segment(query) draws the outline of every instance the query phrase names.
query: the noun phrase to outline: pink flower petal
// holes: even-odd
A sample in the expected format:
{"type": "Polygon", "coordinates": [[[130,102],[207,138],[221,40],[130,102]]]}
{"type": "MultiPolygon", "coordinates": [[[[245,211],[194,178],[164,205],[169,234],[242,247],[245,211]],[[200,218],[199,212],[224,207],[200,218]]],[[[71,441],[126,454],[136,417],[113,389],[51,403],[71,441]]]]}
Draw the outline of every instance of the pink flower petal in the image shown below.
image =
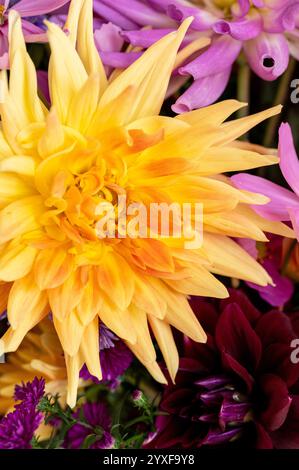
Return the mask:
{"type": "Polygon", "coordinates": [[[46,14],[55,10],[56,10],[64,5],[70,1],[68,0],[45,0],[41,1],[35,0],[20,0],[17,4],[12,7],[17,10],[22,17],[27,17],[41,15],[46,14]]]}
{"type": "Polygon", "coordinates": [[[278,149],[280,161],[280,167],[285,179],[293,190],[299,197],[299,163],[293,141],[291,129],[287,123],[283,123],[280,127],[279,132],[279,147],[278,149]]]}

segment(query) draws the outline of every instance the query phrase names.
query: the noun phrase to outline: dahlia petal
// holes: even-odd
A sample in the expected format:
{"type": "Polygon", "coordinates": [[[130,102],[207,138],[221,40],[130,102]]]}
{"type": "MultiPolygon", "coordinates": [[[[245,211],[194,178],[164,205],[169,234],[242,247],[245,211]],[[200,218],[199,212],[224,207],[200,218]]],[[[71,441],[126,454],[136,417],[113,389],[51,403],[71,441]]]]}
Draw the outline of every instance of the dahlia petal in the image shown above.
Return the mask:
{"type": "Polygon", "coordinates": [[[20,0],[13,8],[22,16],[26,17],[42,15],[53,11],[60,8],[66,4],[70,0],[45,0],[41,3],[37,4],[36,0],[20,0]]]}
{"type": "Polygon", "coordinates": [[[88,74],[96,73],[99,76],[100,88],[102,94],[107,86],[107,77],[101,60],[96,47],[93,31],[93,0],[85,0],[82,8],[80,12],[78,27],[78,33],[76,46],[80,57],[88,74]]]}
{"type": "Polygon", "coordinates": [[[209,75],[195,80],[193,84],[184,92],[172,107],[172,110],[177,113],[185,113],[194,109],[207,106],[216,101],[221,95],[225,89],[231,73],[231,69],[230,67],[220,73],[217,73],[213,75],[209,75]]]}
{"type": "Polygon", "coordinates": [[[31,269],[33,265],[37,252],[33,247],[27,246],[23,244],[18,241],[18,243],[11,242],[4,250],[0,255],[0,279],[7,282],[14,281],[23,277],[27,275],[31,269]]]}
{"type": "Polygon", "coordinates": [[[158,319],[152,316],[149,316],[149,321],[151,328],[160,348],[172,381],[174,383],[179,364],[179,358],[177,348],[173,336],[170,325],[165,322],[158,319]]]}
{"type": "Polygon", "coordinates": [[[225,134],[224,138],[217,142],[219,146],[220,145],[226,145],[234,140],[238,138],[247,132],[253,127],[267,119],[271,117],[280,113],[282,108],[280,104],[264,111],[242,118],[234,120],[224,123],[221,127],[225,134]]]}
{"type": "Polygon", "coordinates": [[[132,323],[130,313],[126,310],[122,311],[117,308],[113,306],[105,299],[100,311],[99,316],[101,320],[111,331],[115,332],[116,335],[132,344],[136,343],[137,339],[135,330],[132,323]]]}
{"type": "Polygon", "coordinates": [[[95,273],[90,271],[89,279],[86,285],[85,285],[82,297],[77,307],[78,317],[79,315],[80,320],[83,325],[88,325],[99,312],[103,304],[103,299],[101,295],[101,292],[98,287],[95,273]]]}
{"type": "Polygon", "coordinates": [[[122,49],[124,42],[122,30],[113,23],[102,24],[102,26],[94,32],[94,37],[96,46],[99,51],[119,51],[122,49]]]}
{"type": "Polygon", "coordinates": [[[28,196],[30,197],[23,198],[13,202],[0,211],[0,243],[4,243],[14,238],[27,232],[40,228],[39,218],[43,212],[43,202],[40,196],[28,196]]]}
{"type": "Polygon", "coordinates": [[[279,130],[279,145],[278,152],[280,160],[280,168],[283,174],[285,179],[296,194],[299,199],[299,184],[298,180],[299,170],[299,163],[298,159],[294,145],[292,134],[290,126],[286,123],[282,123],[279,130]]]}
{"type": "Polygon", "coordinates": [[[242,171],[255,168],[262,166],[266,166],[279,163],[278,157],[270,155],[262,155],[256,152],[240,149],[228,146],[229,147],[211,147],[205,154],[201,160],[201,175],[212,175],[218,172],[224,173],[227,172],[240,170],[242,171]]]}
{"type": "Polygon", "coordinates": [[[66,121],[68,109],[74,96],[81,88],[87,79],[87,73],[75,49],[72,45],[69,39],[59,27],[52,23],[46,22],[48,29],[48,38],[52,53],[49,67],[50,81],[50,94],[52,104],[56,107],[58,115],[62,123],[66,121]]]}
{"type": "Polygon", "coordinates": [[[174,309],[170,306],[165,316],[165,320],[171,325],[177,329],[182,332],[195,341],[205,343],[207,339],[207,337],[205,333],[192,310],[186,298],[182,297],[178,299],[177,307],[174,309]]]}
{"type": "Polygon", "coordinates": [[[219,350],[227,353],[237,361],[252,374],[255,372],[260,363],[262,351],[262,343],[238,305],[238,304],[233,303],[226,306],[219,319],[215,334],[216,343],[219,350]]]}
{"type": "Polygon", "coordinates": [[[113,81],[102,97],[100,103],[102,106],[108,103],[122,93],[129,85],[137,87],[137,94],[135,98],[135,106],[131,105],[127,115],[127,122],[131,121],[138,118],[154,115],[159,113],[167,88],[178,49],[192,20],[188,19],[182,24],[178,31],[166,36],[156,43],[150,48],[135,62],[119,76],[113,81]],[[157,67],[157,62],[163,63],[163,67],[157,67]],[[151,89],[150,98],[146,90],[151,89]]]}
{"type": "Polygon", "coordinates": [[[46,293],[41,291],[35,283],[32,275],[28,273],[28,275],[14,282],[9,294],[7,310],[7,314],[10,324],[14,330],[20,328],[20,330],[27,327],[25,333],[35,325],[39,321],[41,316],[43,317],[45,309],[48,305],[48,301],[46,293]],[[28,312],[28,314],[24,316],[24,311],[28,312]]]}
{"type": "Polygon", "coordinates": [[[100,362],[99,347],[99,322],[97,316],[86,328],[83,335],[82,340],[80,347],[80,354],[84,361],[87,367],[90,374],[100,380],[102,379],[102,374],[100,362]]]}
{"type": "Polygon", "coordinates": [[[262,33],[257,38],[244,42],[244,51],[250,66],[255,73],[264,80],[274,80],[285,72],[287,68],[289,60],[289,50],[286,38],[281,34],[274,34],[262,33]],[[271,61],[269,66],[266,61],[271,61]]]}
{"type": "Polygon", "coordinates": [[[257,37],[262,31],[263,25],[262,18],[259,13],[249,15],[237,20],[233,21],[220,20],[215,23],[213,27],[214,31],[219,34],[228,34],[234,39],[242,41],[246,41],[257,37]]]}
{"type": "Polygon", "coordinates": [[[298,206],[299,200],[292,192],[278,185],[258,176],[246,174],[233,175],[231,179],[234,184],[241,189],[257,192],[270,198],[270,202],[264,206],[254,208],[259,214],[272,220],[281,220],[286,221],[290,219],[288,208],[295,208],[298,206]]]}
{"type": "Polygon", "coordinates": [[[67,389],[67,398],[66,400],[68,405],[72,408],[76,407],[77,399],[77,391],[79,384],[79,376],[80,370],[83,364],[80,359],[78,354],[71,356],[65,353],[65,361],[66,365],[68,382],[67,389]]]}
{"type": "Polygon", "coordinates": [[[269,303],[270,305],[280,307],[289,301],[292,296],[294,291],[294,287],[292,281],[286,277],[281,275],[273,262],[265,260],[263,265],[271,277],[275,285],[271,286],[264,287],[253,285],[255,284],[249,283],[250,287],[256,289],[259,293],[262,299],[269,303]]]}
{"type": "Polygon", "coordinates": [[[224,122],[229,116],[243,107],[248,105],[245,103],[243,103],[236,100],[226,100],[221,102],[213,104],[207,107],[178,115],[175,119],[186,122],[191,125],[199,124],[201,120],[207,126],[208,124],[218,126],[224,122]]]}
{"type": "Polygon", "coordinates": [[[204,238],[204,247],[208,250],[209,256],[213,264],[211,271],[214,273],[254,282],[260,285],[266,285],[271,282],[271,279],[265,270],[253,259],[236,243],[232,240],[228,238],[214,234],[206,234],[204,238]]]}
{"type": "Polygon", "coordinates": [[[297,207],[291,208],[288,209],[289,215],[290,215],[290,219],[292,223],[296,236],[297,240],[299,240],[299,207],[297,204],[297,207]]]}
{"type": "Polygon", "coordinates": [[[59,286],[65,282],[72,272],[74,267],[73,262],[73,257],[65,252],[65,250],[57,248],[53,249],[49,248],[39,252],[36,258],[34,266],[34,274],[36,283],[41,290],[55,288],[59,286]]]}
{"type": "Polygon", "coordinates": [[[122,311],[126,309],[131,303],[134,292],[134,278],[133,273],[124,258],[116,253],[111,254],[107,254],[105,258],[105,264],[98,267],[96,271],[97,275],[98,285],[101,290],[105,292],[105,294],[110,300],[113,303],[122,311]]]}
{"type": "MultiPolygon", "coordinates": [[[[147,48],[149,47],[166,35],[174,31],[170,29],[154,29],[152,30],[139,30],[125,31],[121,32],[121,36],[128,42],[133,46],[147,48]]],[[[100,48],[104,51],[105,49],[100,48]]]]}
{"type": "Polygon", "coordinates": [[[266,428],[270,430],[270,431],[274,431],[280,428],[286,419],[290,408],[292,399],[289,395],[288,389],[285,383],[278,377],[274,375],[270,374],[266,374],[262,377],[261,384],[263,392],[267,398],[268,405],[266,410],[261,413],[261,419],[266,428]]]}
{"type": "Polygon", "coordinates": [[[112,23],[126,30],[136,29],[138,25],[133,21],[115,9],[113,4],[111,7],[107,5],[102,2],[94,2],[94,12],[98,15],[103,18],[107,21],[112,23]]]}
{"type": "Polygon", "coordinates": [[[166,24],[172,22],[165,16],[160,14],[150,7],[143,3],[141,3],[135,0],[121,0],[116,3],[112,0],[103,0],[103,3],[113,9],[125,16],[127,15],[128,11],[130,12],[129,16],[131,20],[141,26],[146,26],[150,25],[154,28],[162,27],[166,24]]]}
{"type": "Polygon", "coordinates": [[[84,331],[84,327],[79,319],[78,313],[74,310],[68,313],[68,315],[60,321],[57,317],[57,315],[53,315],[53,319],[54,325],[63,349],[69,356],[73,357],[78,353],[81,343],[84,331]]]}
{"type": "Polygon", "coordinates": [[[182,75],[191,75],[196,80],[213,75],[217,75],[230,69],[240,52],[242,43],[233,39],[228,36],[222,36],[213,41],[209,48],[195,59],[179,69],[179,73],[182,75]]]}
{"type": "Polygon", "coordinates": [[[87,80],[80,90],[75,94],[69,109],[68,116],[66,120],[66,123],[68,126],[78,130],[84,135],[89,127],[97,108],[98,101],[100,89],[100,80],[99,75],[91,74],[87,80]]]}
{"type": "Polygon", "coordinates": [[[83,293],[83,284],[81,278],[81,274],[80,269],[76,269],[76,271],[74,271],[65,279],[64,283],[54,288],[48,290],[49,302],[54,316],[62,323],[71,313],[79,303],[82,297],[83,293]]]}
{"type": "Polygon", "coordinates": [[[186,6],[177,2],[169,2],[167,8],[167,12],[169,16],[177,22],[181,22],[187,18],[191,16],[194,18],[191,25],[192,29],[198,31],[205,31],[210,28],[217,18],[215,15],[206,10],[190,6],[186,6]]]}
{"type": "MultiPolygon", "coordinates": [[[[18,175],[6,172],[0,172],[0,208],[2,208],[9,204],[9,203],[21,198],[32,195],[32,188],[23,181],[18,175]]],[[[0,169],[1,167],[1,161],[0,163],[0,169]]]]}
{"type": "Polygon", "coordinates": [[[58,152],[62,147],[64,143],[65,139],[64,131],[59,119],[57,112],[55,107],[52,107],[46,118],[46,126],[45,131],[40,139],[38,143],[38,152],[42,158],[46,158],[58,152]]]}
{"type": "Polygon", "coordinates": [[[99,53],[102,61],[106,66],[111,67],[117,69],[125,69],[134,63],[138,59],[142,56],[142,52],[133,51],[131,52],[123,52],[107,51],[109,52],[104,51],[100,51],[99,53]]]}

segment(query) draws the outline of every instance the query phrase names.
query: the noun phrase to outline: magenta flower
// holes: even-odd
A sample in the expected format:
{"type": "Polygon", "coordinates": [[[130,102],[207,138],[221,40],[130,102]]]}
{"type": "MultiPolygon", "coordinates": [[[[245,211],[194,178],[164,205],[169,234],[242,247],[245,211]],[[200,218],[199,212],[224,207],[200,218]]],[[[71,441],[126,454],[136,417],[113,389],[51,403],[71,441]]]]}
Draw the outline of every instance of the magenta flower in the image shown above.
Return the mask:
{"type": "Polygon", "coordinates": [[[85,440],[89,436],[94,436],[94,441],[89,448],[94,449],[109,449],[113,447],[114,443],[114,439],[111,433],[111,418],[107,409],[103,403],[85,403],[82,407],[76,410],[73,414],[73,418],[83,420],[84,424],[79,423],[74,424],[68,432],[65,439],[64,444],[65,448],[77,449],[81,448],[85,440]]]}
{"type": "Polygon", "coordinates": [[[43,418],[43,414],[37,410],[37,406],[44,394],[45,380],[35,377],[33,381],[22,385],[22,386],[15,386],[15,399],[22,402],[15,405],[15,408],[13,412],[7,414],[0,422],[0,449],[31,449],[31,442],[35,432],[38,428],[43,418]]]}
{"type": "Polygon", "coordinates": [[[43,42],[48,40],[42,25],[43,16],[61,7],[70,1],[68,0],[0,0],[0,69],[8,68],[9,64],[8,53],[8,18],[9,10],[12,9],[17,10],[21,17],[24,35],[27,42],[43,42]]]}
{"type": "MultiPolygon", "coordinates": [[[[297,27],[299,11],[299,1],[289,0],[200,0],[196,2],[179,0],[110,0],[95,0],[94,11],[102,21],[113,23],[124,31],[122,36],[134,46],[145,48],[172,29],[188,16],[195,16],[186,40],[191,42],[199,37],[206,36],[212,39],[211,45],[204,51],[194,55],[177,71],[180,76],[193,77],[194,83],[177,101],[173,107],[174,111],[180,113],[211,104],[222,94],[228,82],[233,64],[242,50],[252,70],[264,80],[274,80],[286,70],[290,54],[299,59],[299,31],[297,27]],[[143,28],[149,25],[154,29],[143,28]]],[[[135,59],[133,52],[127,54],[118,51],[101,54],[104,62],[109,66],[120,67],[135,59]]]]}
{"type": "Polygon", "coordinates": [[[175,385],[170,384],[165,388],[160,407],[165,414],[158,417],[157,424],[157,433],[146,446],[152,448],[186,448],[224,445],[228,447],[237,446],[255,448],[299,448],[299,365],[291,361],[292,348],[291,341],[299,336],[298,314],[287,315],[277,310],[264,313],[259,312],[239,289],[231,292],[231,297],[223,301],[205,301],[196,299],[192,300],[192,306],[208,334],[208,344],[198,344],[185,337],[183,341],[179,370],[175,385]]]}
{"type": "Polygon", "coordinates": [[[290,126],[286,122],[280,125],[279,134],[279,146],[278,150],[280,161],[280,168],[285,179],[293,191],[284,188],[263,178],[249,174],[238,174],[231,177],[231,180],[238,188],[250,191],[258,192],[270,198],[270,202],[263,206],[254,206],[254,210],[263,217],[270,220],[291,221],[299,242],[299,162],[294,145],[290,126]]]}

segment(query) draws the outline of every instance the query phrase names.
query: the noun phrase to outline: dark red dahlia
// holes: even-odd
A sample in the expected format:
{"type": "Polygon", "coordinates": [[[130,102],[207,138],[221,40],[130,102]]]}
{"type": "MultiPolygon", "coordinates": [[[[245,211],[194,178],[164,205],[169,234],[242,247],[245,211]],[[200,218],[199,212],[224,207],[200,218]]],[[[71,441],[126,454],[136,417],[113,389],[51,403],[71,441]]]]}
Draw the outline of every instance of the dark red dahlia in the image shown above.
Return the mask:
{"type": "Polygon", "coordinates": [[[242,292],[232,290],[230,298],[220,302],[197,300],[191,300],[192,306],[208,335],[208,344],[198,344],[187,338],[182,338],[180,366],[175,385],[169,385],[165,388],[160,406],[161,411],[168,413],[158,417],[157,424],[157,433],[146,446],[152,448],[179,447],[183,448],[224,445],[263,448],[299,448],[299,363],[292,362],[291,357],[293,350],[291,344],[294,339],[299,337],[299,313],[287,315],[275,309],[264,314],[259,312],[242,292]]]}

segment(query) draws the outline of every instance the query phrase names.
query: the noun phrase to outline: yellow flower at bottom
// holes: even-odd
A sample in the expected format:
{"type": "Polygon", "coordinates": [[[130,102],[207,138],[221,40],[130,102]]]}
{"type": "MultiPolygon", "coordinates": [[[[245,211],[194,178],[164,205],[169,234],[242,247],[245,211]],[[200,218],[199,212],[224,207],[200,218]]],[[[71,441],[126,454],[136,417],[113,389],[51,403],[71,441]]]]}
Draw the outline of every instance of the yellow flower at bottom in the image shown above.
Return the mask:
{"type": "Polygon", "coordinates": [[[172,333],[173,326],[196,341],[206,341],[206,336],[189,306],[188,295],[227,297],[227,290],[214,274],[238,278],[264,285],[272,281],[264,269],[230,237],[243,237],[265,242],[264,231],[292,236],[292,231],[280,223],[266,221],[254,213],[250,206],[269,202],[264,196],[239,190],[222,173],[277,163],[278,159],[274,156],[260,154],[256,149],[237,142],[238,137],[263,120],[279,112],[279,107],[243,119],[223,122],[244,104],[231,100],[173,118],[159,115],[178,50],[192,19],[186,20],[177,31],[164,37],[145,52],[139,60],[108,82],[93,40],[92,0],[75,0],[71,5],[66,34],[54,24],[47,23],[50,48],[49,83],[52,106],[48,111],[38,98],[35,69],[26,51],[19,16],[12,11],[9,18],[10,66],[9,86],[4,71],[1,78],[0,195],[0,279],[7,284],[7,310],[10,327],[2,338],[6,352],[16,351],[26,334],[50,312],[64,353],[68,377],[67,401],[72,407],[75,403],[80,369],[85,362],[92,375],[101,378],[98,332],[100,320],[123,340],[157,381],[165,382],[165,378],[157,363],[151,333],[155,336],[173,381],[178,367],[178,355],[172,333]],[[186,238],[166,237],[158,223],[156,237],[148,236],[148,221],[146,217],[146,238],[124,237],[118,210],[115,237],[99,237],[98,226],[104,220],[98,209],[107,203],[115,207],[120,196],[125,196],[125,207],[145,207],[150,212],[151,203],[203,204],[203,242],[201,246],[186,249],[186,238]]]}
{"type": "Polygon", "coordinates": [[[5,363],[1,364],[0,371],[0,414],[4,415],[14,407],[14,393],[15,385],[20,385],[24,382],[32,381],[36,376],[45,378],[45,392],[54,395],[59,394],[62,407],[65,403],[66,399],[66,392],[67,378],[63,353],[59,341],[52,323],[49,319],[45,319],[37,326],[33,330],[29,332],[19,348],[16,352],[7,354],[5,358],[5,363]]]}

